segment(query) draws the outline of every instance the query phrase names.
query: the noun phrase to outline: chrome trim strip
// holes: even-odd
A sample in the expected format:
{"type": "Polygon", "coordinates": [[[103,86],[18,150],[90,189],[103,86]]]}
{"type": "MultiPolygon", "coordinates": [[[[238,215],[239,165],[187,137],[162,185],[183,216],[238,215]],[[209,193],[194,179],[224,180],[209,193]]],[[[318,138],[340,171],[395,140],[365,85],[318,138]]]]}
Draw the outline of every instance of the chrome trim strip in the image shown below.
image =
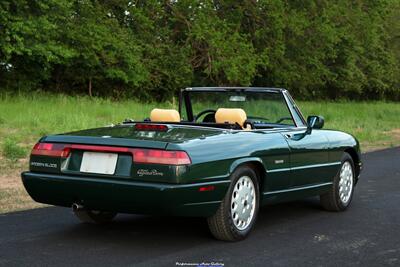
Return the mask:
{"type": "Polygon", "coordinates": [[[315,168],[328,166],[332,166],[341,164],[341,162],[334,162],[330,163],[325,163],[321,164],[309,165],[296,167],[290,168],[293,170],[305,169],[310,168],[315,168]]]}
{"type": "Polygon", "coordinates": [[[330,162],[332,163],[315,164],[311,165],[307,165],[295,167],[289,168],[283,168],[279,169],[267,170],[267,173],[281,172],[294,170],[298,170],[312,168],[317,168],[321,167],[332,166],[341,164],[341,162],[330,162]]]}
{"type": "Polygon", "coordinates": [[[208,177],[200,178],[200,180],[202,183],[205,179],[206,181],[213,180],[217,180],[214,182],[223,181],[230,181],[229,176],[229,172],[228,174],[213,176],[208,177]]]}
{"type": "Polygon", "coordinates": [[[184,184],[175,184],[174,188],[178,188],[195,187],[202,186],[213,185],[222,184],[231,183],[231,180],[227,179],[229,180],[221,180],[213,181],[199,182],[184,184]]]}
{"type": "Polygon", "coordinates": [[[200,205],[207,204],[218,204],[222,202],[223,201],[209,201],[207,202],[188,203],[185,203],[184,206],[200,205]]]}
{"type": "Polygon", "coordinates": [[[274,194],[290,192],[295,191],[310,189],[316,188],[324,186],[331,185],[334,183],[332,182],[327,182],[329,183],[318,184],[309,186],[293,188],[281,190],[267,192],[263,192],[263,195],[267,195],[274,194]]]}
{"type": "Polygon", "coordinates": [[[265,172],[269,173],[280,172],[289,171],[292,169],[290,168],[282,168],[278,169],[268,170],[265,172]]]}

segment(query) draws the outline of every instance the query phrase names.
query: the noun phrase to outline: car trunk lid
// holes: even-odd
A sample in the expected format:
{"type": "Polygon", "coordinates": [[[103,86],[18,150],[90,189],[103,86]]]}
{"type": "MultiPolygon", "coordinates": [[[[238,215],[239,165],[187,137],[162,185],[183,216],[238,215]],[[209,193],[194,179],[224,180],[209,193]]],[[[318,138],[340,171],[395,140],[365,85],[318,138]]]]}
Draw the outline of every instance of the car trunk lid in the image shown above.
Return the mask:
{"type": "Polygon", "coordinates": [[[220,134],[222,130],[213,128],[173,125],[166,125],[169,130],[138,130],[135,124],[124,124],[122,125],[112,126],[85,130],[67,133],[59,135],[54,135],[45,137],[44,141],[49,142],[77,143],[82,144],[110,145],[130,147],[156,148],[161,149],[165,149],[169,143],[181,143],[200,138],[204,138],[208,136],[220,134]]]}
{"type": "MultiPolygon", "coordinates": [[[[141,149],[145,151],[167,153],[171,152],[167,149],[168,143],[180,143],[207,136],[220,133],[220,130],[206,129],[191,127],[168,126],[168,129],[161,131],[137,130],[134,124],[109,127],[105,127],[49,136],[42,138],[40,142],[46,144],[64,145],[63,149],[57,157],[57,155],[35,154],[31,155],[30,167],[31,171],[72,174],[82,176],[111,176],[117,179],[131,179],[144,181],[176,183],[180,181],[177,173],[183,173],[176,168],[184,169],[187,164],[155,164],[143,162],[134,162],[136,157],[133,150],[141,149]],[[117,161],[114,160],[109,169],[104,166],[99,166],[98,169],[104,169],[104,173],[90,173],[93,168],[92,164],[100,164],[108,156],[112,158],[117,153],[117,161]],[[62,154],[66,147],[70,149],[70,153],[66,156],[62,154]],[[106,173],[108,169],[113,173],[106,173]]],[[[162,155],[161,158],[165,159],[166,155],[162,155]]]]}

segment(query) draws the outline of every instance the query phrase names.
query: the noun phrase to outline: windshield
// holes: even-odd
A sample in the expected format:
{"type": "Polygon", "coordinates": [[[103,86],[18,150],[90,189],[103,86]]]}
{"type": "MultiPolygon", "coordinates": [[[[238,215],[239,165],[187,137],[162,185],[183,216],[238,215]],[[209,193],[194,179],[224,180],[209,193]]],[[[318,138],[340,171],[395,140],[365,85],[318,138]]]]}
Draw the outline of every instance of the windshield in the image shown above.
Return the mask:
{"type": "MultiPolygon", "coordinates": [[[[219,108],[242,108],[246,113],[248,121],[249,121],[255,124],[275,125],[273,124],[294,126],[295,124],[288,108],[284,97],[281,92],[267,91],[247,91],[243,90],[233,91],[225,90],[227,91],[193,91],[187,92],[185,99],[191,105],[194,118],[198,117],[196,122],[213,122],[214,113],[211,111],[215,111],[219,108]],[[208,110],[210,111],[202,114],[202,112],[208,110]]],[[[185,121],[190,117],[190,107],[188,110],[183,102],[182,116],[185,121]]]]}

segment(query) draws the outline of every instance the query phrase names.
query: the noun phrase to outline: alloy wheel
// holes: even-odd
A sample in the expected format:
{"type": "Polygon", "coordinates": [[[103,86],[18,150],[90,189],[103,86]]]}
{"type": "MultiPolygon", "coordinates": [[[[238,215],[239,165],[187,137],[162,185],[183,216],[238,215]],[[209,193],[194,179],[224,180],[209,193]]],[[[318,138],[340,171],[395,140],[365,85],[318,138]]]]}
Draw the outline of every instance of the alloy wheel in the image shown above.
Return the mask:
{"type": "Polygon", "coordinates": [[[233,222],[235,226],[238,230],[245,230],[251,223],[253,218],[256,205],[256,198],[255,187],[251,178],[247,176],[241,176],[236,183],[232,192],[231,201],[231,215],[233,222]]]}

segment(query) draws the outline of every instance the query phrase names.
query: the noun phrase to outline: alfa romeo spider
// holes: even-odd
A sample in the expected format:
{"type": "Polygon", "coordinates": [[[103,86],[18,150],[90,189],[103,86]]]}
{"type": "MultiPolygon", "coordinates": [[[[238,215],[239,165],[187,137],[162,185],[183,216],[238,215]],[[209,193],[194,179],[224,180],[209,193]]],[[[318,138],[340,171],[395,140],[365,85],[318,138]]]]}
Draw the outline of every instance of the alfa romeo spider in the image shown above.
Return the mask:
{"type": "Polygon", "coordinates": [[[218,239],[228,241],[237,241],[245,238],[254,226],[260,206],[314,196],[319,196],[322,208],[331,211],[344,211],[349,207],[361,169],[359,142],[352,135],[339,131],[323,129],[324,118],[320,116],[309,116],[305,119],[287,90],[274,88],[230,87],[206,88],[202,87],[182,89],[179,98],[179,109],[153,109],[147,118],[142,121],[127,120],[111,126],[42,137],[32,149],[30,160],[30,170],[22,173],[22,181],[29,195],[37,202],[72,208],[78,218],[85,223],[108,223],[119,213],[168,215],[205,217],[212,234],[218,239]]]}

